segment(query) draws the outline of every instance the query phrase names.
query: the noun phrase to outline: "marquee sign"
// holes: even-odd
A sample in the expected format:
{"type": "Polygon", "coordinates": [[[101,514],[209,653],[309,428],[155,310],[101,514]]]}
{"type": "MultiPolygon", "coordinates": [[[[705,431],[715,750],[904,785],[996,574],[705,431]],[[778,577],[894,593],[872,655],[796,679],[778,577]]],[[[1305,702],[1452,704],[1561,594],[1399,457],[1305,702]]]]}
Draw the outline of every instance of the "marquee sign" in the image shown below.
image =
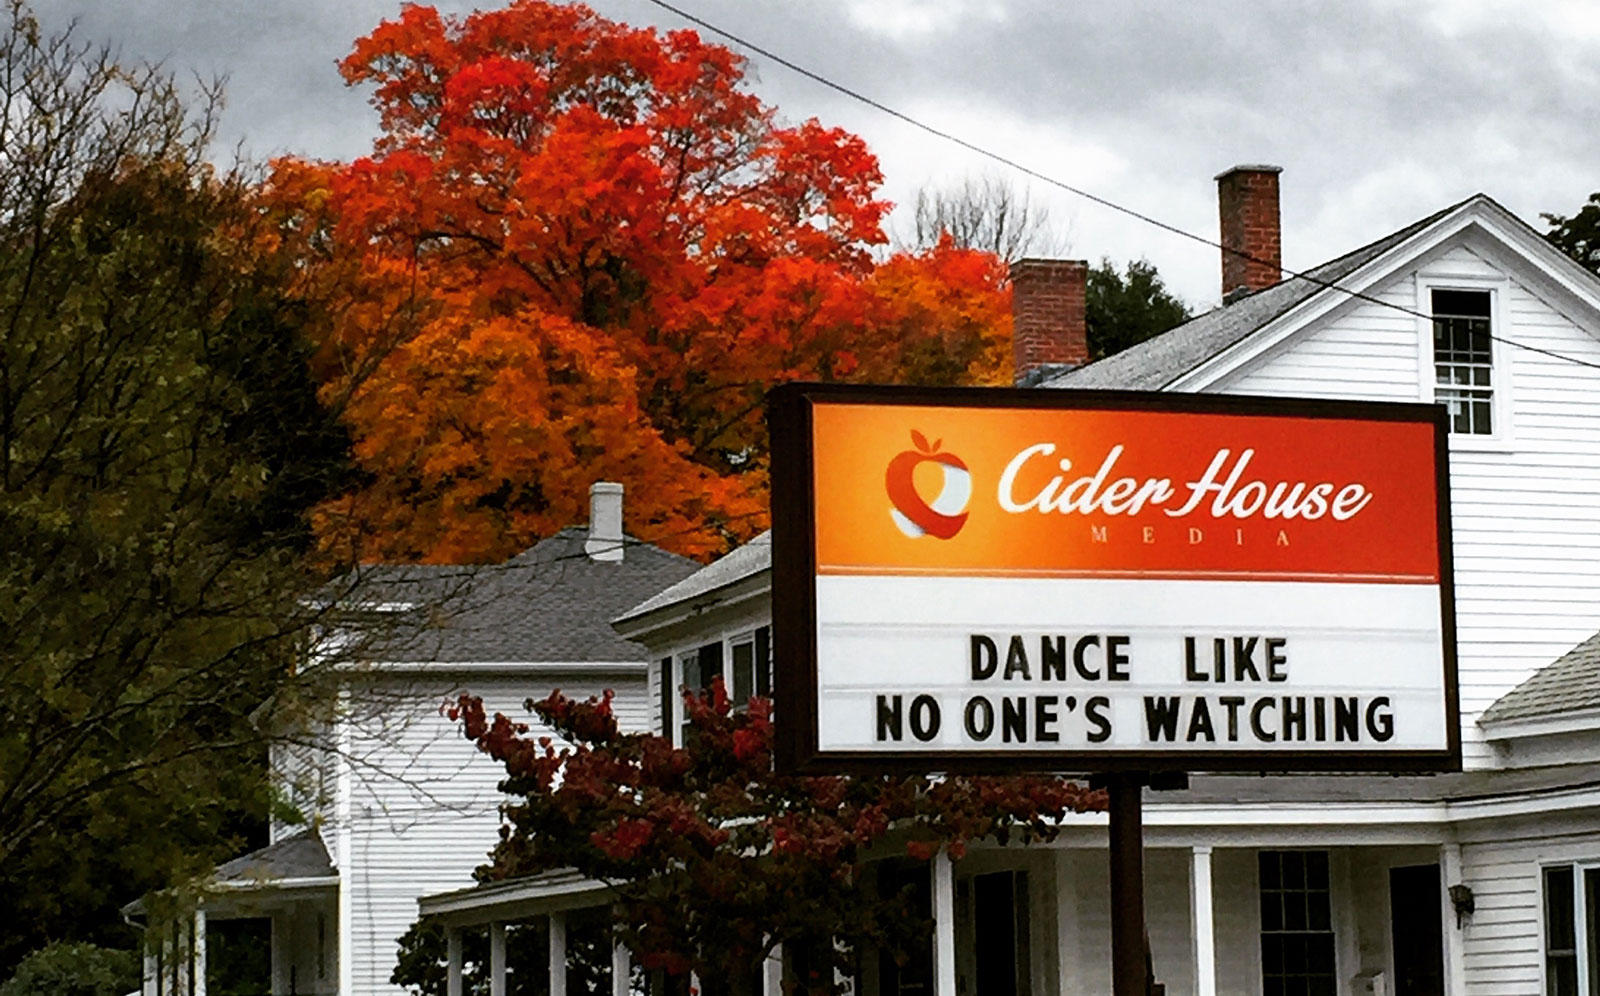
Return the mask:
{"type": "Polygon", "coordinates": [[[1111,771],[1456,770],[1460,765],[1444,413],[1438,406],[1115,392],[905,389],[789,384],[770,397],[773,461],[775,649],[780,763],[790,770],[1111,771]]]}

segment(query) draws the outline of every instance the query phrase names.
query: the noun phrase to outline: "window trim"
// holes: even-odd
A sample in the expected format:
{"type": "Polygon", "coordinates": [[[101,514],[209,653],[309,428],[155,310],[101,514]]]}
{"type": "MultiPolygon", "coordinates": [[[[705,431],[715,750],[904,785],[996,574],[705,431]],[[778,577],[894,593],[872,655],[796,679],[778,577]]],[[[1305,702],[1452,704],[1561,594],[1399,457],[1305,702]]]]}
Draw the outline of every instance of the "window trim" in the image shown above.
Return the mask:
{"type": "MultiPolygon", "coordinates": [[[[671,713],[669,728],[662,732],[669,736],[675,747],[682,747],[684,743],[682,733],[686,718],[680,689],[684,686],[685,663],[689,660],[697,660],[700,649],[715,643],[721,646],[723,676],[729,683],[727,691],[731,700],[734,694],[732,685],[733,651],[735,645],[747,645],[751,646],[752,668],[759,667],[760,661],[758,632],[765,628],[768,632],[767,667],[771,668],[771,621],[762,621],[701,634],[700,638],[684,644],[675,644],[661,652],[659,658],[668,658],[671,662],[670,673],[663,676],[669,683],[665,695],[669,696],[671,713]]],[[[760,680],[752,670],[752,694],[759,694],[760,680]]],[[[735,711],[741,709],[740,703],[734,702],[735,711]]]]}
{"type": "Polygon", "coordinates": [[[1545,877],[1548,871],[1565,868],[1571,871],[1573,878],[1573,905],[1574,955],[1578,996],[1600,996],[1600,992],[1590,991],[1588,975],[1589,959],[1597,955],[1590,951],[1589,941],[1591,933],[1600,941],[1600,920],[1592,924],[1587,923],[1585,884],[1586,873],[1593,872],[1600,875],[1600,857],[1539,861],[1536,866],[1538,925],[1538,949],[1540,973],[1540,996],[1549,993],[1549,979],[1548,928],[1545,877]]]}
{"type": "Polygon", "coordinates": [[[1418,346],[1419,401],[1430,404],[1437,403],[1432,294],[1434,290],[1447,291],[1486,292],[1490,295],[1490,369],[1491,415],[1494,431],[1488,434],[1447,433],[1451,450],[1490,452],[1509,452],[1516,441],[1513,414],[1514,385],[1507,336],[1511,280],[1504,278],[1441,275],[1427,276],[1419,274],[1416,280],[1418,346]]]}
{"type": "MultiPolygon", "coordinates": [[[[1334,849],[1297,846],[1255,848],[1254,894],[1255,898],[1255,965],[1259,991],[1264,991],[1266,976],[1266,937],[1269,933],[1282,934],[1327,934],[1330,938],[1333,963],[1329,971],[1336,992],[1342,990],[1341,980],[1343,967],[1349,963],[1350,953],[1344,949],[1344,942],[1351,933],[1345,929],[1345,899],[1349,892],[1343,881],[1345,870],[1337,860],[1334,849]],[[1262,916],[1262,902],[1264,883],[1260,873],[1262,855],[1273,854],[1298,853],[1302,855],[1320,852],[1326,863],[1328,916],[1326,930],[1290,930],[1283,928],[1268,932],[1262,916]]],[[[1302,888],[1303,892],[1321,891],[1302,888]]],[[[1275,892],[1289,891],[1279,888],[1275,892]]]]}

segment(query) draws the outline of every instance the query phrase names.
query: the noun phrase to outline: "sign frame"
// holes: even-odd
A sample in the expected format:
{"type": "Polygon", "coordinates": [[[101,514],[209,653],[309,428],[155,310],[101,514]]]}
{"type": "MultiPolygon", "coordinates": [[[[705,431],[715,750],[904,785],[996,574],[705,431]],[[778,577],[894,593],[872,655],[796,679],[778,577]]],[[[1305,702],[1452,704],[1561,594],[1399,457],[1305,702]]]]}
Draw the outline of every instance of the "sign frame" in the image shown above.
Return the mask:
{"type": "Polygon", "coordinates": [[[768,393],[773,527],[772,579],[775,763],[780,772],[805,775],[955,773],[959,774],[1185,772],[1280,774],[1322,772],[1377,773],[1447,773],[1462,768],[1449,472],[1448,413],[1440,404],[1132,391],[1010,388],[937,388],[797,382],[779,386],[768,393]],[[1009,750],[983,747],[968,750],[824,751],[818,747],[818,709],[816,511],[813,405],[818,404],[1114,411],[1431,423],[1434,430],[1434,465],[1445,721],[1446,749],[1348,750],[1145,750],[1009,750]]]}

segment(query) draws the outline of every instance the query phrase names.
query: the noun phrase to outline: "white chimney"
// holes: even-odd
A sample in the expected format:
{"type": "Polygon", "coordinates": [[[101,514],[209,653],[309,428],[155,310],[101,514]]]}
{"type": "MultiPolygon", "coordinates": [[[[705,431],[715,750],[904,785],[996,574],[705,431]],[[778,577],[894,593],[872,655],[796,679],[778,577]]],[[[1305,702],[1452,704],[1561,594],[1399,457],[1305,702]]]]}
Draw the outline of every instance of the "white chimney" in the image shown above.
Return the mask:
{"type": "Polygon", "coordinates": [[[624,560],[623,529],[623,504],[624,486],[619,483],[602,481],[592,484],[590,490],[591,509],[589,527],[589,536],[585,544],[585,551],[592,560],[618,562],[624,560]]]}

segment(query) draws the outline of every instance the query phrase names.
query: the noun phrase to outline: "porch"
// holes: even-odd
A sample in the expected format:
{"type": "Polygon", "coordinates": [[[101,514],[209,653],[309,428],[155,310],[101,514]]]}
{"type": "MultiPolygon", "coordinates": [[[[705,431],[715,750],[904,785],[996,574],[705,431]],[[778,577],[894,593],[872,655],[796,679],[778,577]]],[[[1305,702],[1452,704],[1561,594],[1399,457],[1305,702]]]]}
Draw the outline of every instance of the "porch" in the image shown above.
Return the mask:
{"type": "MultiPolygon", "coordinates": [[[[1334,994],[1460,992],[1460,946],[1445,884],[1460,867],[1456,845],[1409,841],[1357,844],[1334,833],[1285,828],[1256,840],[1215,845],[1151,839],[1146,850],[1146,900],[1155,974],[1171,996],[1334,994]]],[[[1110,906],[1104,829],[1081,827],[1050,847],[975,848],[958,862],[943,855],[915,867],[891,859],[878,866],[880,875],[909,871],[927,877],[926,897],[934,928],[924,955],[900,967],[870,951],[859,951],[853,990],[863,996],[1071,996],[1110,993],[1110,906]]],[[[421,912],[445,927],[448,938],[448,996],[466,993],[463,980],[486,971],[492,996],[566,996],[568,992],[657,993],[673,989],[635,969],[626,948],[610,944],[603,919],[609,888],[567,872],[424,898],[421,912]],[[609,964],[595,970],[600,945],[609,953],[609,964]]],[[[768,961],[757,993],[778,996],[785,971],[781,953],[768,961]]]]}

